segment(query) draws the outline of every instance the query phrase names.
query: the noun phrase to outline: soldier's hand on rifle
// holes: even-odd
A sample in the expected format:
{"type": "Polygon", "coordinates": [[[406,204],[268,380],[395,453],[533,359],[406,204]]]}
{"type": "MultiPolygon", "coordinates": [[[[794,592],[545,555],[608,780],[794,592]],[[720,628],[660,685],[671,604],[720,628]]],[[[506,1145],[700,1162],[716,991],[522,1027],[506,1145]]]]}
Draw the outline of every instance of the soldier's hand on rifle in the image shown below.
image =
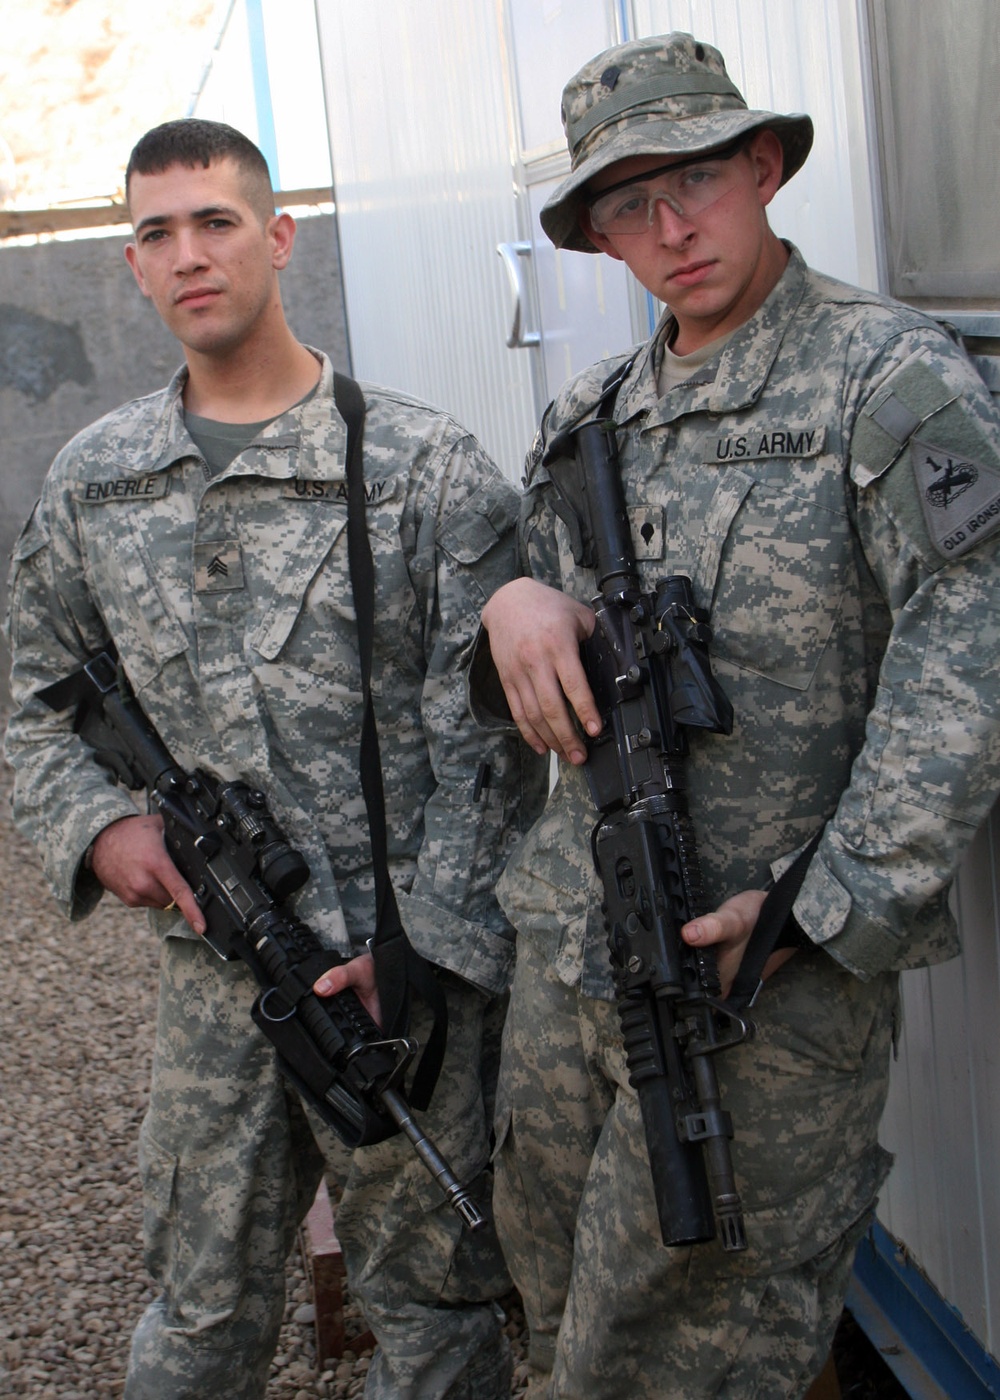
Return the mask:
{"type": "Polygon", "coordinates": [[[318,996],[327,997],[339,993],[349,986],[354,990],[374,1022],[381,1027],[379,995],[376,982],[374,961],[370,953],[363,953],[343,963],[333,966],[314,983],[313,990],[318,996]]]}
{"type": "Polygon", "coordinates": [[[91,863],[91,870],[101,884],[129,908],[151,907],[165,909],[176,907],[196,933],[204,934],[206,923],[193,892],[170,858],[163,839],[163,820],[157,813],[123,818],[105,827],[94,841],[91,863]]]}
{"type": "Polygon", "coordinates": [[[574,714],[588,734],[595,736],[601,731],[601,720],[581,662],[579,645],[594,632],[595,619],[592,609],[556,589],[522,577],[502,586],[490,599],[482,614],[483,626],[489,634],[490,650],[514,720],[524,740],[541,756],[549,750],[577,765],[586,762],[587,751],[573,719],[574,714]]]}
{"type": "MultiPolygon", "coordinates": [[[[723,998],[727,997],[737,973],[747,944],[754,928],[766,895],[763,891],[752,890],[742,892],[725,901],[716,911],[699,917],[684,925],[680,931],[685,941],[693,946],[715,945],[723,998]]],[[[794,952],[794,948],[782,948],[771,954],[763,967],[762,980],[766,981],[794,952]]]]}

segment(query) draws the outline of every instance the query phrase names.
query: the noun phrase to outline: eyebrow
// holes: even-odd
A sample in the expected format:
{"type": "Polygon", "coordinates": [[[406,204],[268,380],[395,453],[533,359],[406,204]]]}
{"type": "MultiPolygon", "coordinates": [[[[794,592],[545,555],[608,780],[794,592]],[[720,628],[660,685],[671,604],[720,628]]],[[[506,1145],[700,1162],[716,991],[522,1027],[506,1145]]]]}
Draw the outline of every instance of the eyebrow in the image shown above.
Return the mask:
{"type": "MultiPolygon", "coordinates": [[[[196,221],[221,215],[237,220],[241,219],[240,214],[234,207],[219,204],[207,206],[190,211],[179,217],[196,221]]],[[[162,227],[173,221],[176,216],[163,214],[148,216],[135,225],[134,232],[138,234],[148,228],[155,228],[162,227]]]]}

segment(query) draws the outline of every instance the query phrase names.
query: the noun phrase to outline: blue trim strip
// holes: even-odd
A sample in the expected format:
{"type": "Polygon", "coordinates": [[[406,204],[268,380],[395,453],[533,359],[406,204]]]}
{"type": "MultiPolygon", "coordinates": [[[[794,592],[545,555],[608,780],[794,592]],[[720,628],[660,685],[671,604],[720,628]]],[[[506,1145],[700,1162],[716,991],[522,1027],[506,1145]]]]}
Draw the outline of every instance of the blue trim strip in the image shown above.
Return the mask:
{"type": "Polygon", "coordinates": [[[957,1310],[946,1302],[919,1269],[909,1259],[904,1248],[877,1221],[859,1246],[846,1302],[847,1306],[913,1400],[996,1400],[1000,1395],[1000,1366],[967,1327],[957,1310]]]}
{"type": "Polygon", "coordinates": [[[281,190],[278,162],[276,133],[267,59],[267,52],[263,16],[263,0],[246,0],[246,5],[252,76],[258,131],[258,145],[268,164],[273,190],[281,190]]]}
{"type": "Polygon", "coordinates": [[[648,334],[651,335],[655,329],[662,311],[658,302],[651,293],[646,290],[646,305],[648,325],[648,334]]]}

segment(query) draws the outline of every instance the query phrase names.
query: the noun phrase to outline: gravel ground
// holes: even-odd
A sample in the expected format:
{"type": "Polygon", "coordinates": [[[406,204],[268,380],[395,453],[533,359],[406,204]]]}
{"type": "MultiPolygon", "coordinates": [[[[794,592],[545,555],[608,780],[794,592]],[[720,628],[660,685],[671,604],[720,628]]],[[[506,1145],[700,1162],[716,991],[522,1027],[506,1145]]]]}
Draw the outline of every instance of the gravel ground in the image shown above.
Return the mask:
{"type": "MultiPolygon", "coordinates": [[[[35,851],[13,831],[9,818],[9,771],[0,759],[0,887],[6,892],[0,944],[3,990],[0,1045],[0,1400],[99,1400],[122,1395],[130,1331],[152,1294],[141,1258],[141,1209],[136,1163],[137,1134],[146,1103],[156,997],[156,944],[142,917],[107,899],[90,919],[72,926],[61,917],[42,880],[35,851]]],[[[317,1359],[310,1286],[298,1250],[288,1264],[285,1322],[266,1400],[343,1400],[361,1395],[371,1352],[317,1359]]],[[[845,1400],[908,1400],[905,1393],[846,1316],[835,1350],[845,1400]]],[[[523,1318],[511,1305],[507,1327],[517,1362],[511,1396],[524,1394],[523,1318]]],[[[364,1326],[348,1298],[345,1317],[348,1336],[360,1334],[364,1326]]]]}
{"type": "MultiPolygon", "coordinates": [[[[142,1261],[140,1192],[136,1164],[137,1134],[146,1104],[155,1015],[157,947],[143,917],[106,898],[92,917],[72,926],[62,917],[43,882],[36,853],[12,828],[9,818],[10,772],[0,759],[0,886],[5,896],[0,932],[2,1003],[0,1014],[0,1400],[95,1400],[122,1395],[129,1340],[135,1321],[152,1294],[142,1261]]],[[[317,1362],[311,1291],[298,1250],[288,1264],[286,1318],[266,1400],[334,1400],[361,1395],[371,1351],[317,1362]]],[[[521,1315],[512,1308],[508,1328],[518,1356],[523,1352],[521,1315]]],[[[360,1316],[348,1298],[344,1318],[348,1337],[363,1332],[360,1316]]],[[[524,1391],[519,1374],[512,1395],[524,1391]]]]}

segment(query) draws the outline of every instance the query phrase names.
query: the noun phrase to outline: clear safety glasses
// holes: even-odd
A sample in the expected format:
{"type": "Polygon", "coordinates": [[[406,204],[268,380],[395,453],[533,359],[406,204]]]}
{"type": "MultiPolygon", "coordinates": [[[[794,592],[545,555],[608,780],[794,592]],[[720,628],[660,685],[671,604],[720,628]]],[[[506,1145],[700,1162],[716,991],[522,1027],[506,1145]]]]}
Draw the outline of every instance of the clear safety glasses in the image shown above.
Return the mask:
{"type": "Polygon", "coordinates": [[[592,225],[595,231],[613,235],[643,233],[652,227],[656,202],[662,200],[681,218],[692,219],[718,201],[734,187],[738,179],[738,172],[730,161],[749,144],[744,137],[706,156],[702,155],[651,170],[638,179],[634,178],[611,186],[587,201],[592,225]]]}

